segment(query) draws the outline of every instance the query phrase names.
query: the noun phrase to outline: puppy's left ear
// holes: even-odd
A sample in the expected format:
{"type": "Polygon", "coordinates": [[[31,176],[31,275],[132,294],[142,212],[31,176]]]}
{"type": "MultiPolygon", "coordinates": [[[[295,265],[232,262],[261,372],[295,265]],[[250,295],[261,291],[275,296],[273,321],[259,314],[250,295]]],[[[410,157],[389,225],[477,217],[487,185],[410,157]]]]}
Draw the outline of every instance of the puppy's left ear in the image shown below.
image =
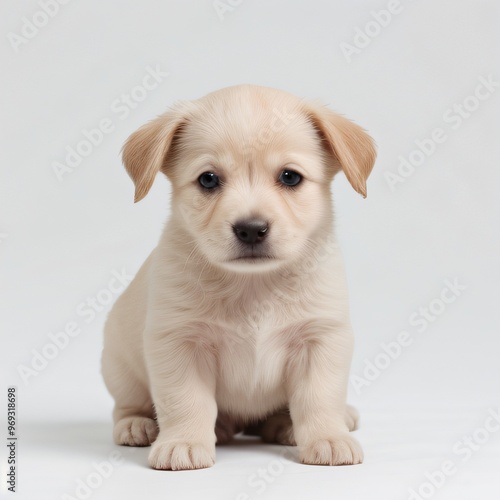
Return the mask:
{"type": "Polygon", "coordinates": [[[376,157],[376,152],[373,140],[362,128],[349,120],[325,107],[310,108],[308,112],[312,122],[319,132],[336,161],[334,174],[339,169],[343,170],[352,187],[365,198],[367,194],[366,181],[374,165],[376,157]]]}
{"type": "Polygon", "coordinates": [[[170,111],[158,117],[135,131],[127,140],[122,149],[122,159],[128,173],[135,185],[135,192],[134,203],[142,200],[148,193],[153,183],[157,173],[161,170],[165,172],[165,162],[175,134],[184,122],[181,114],[175,111],[170,111]]]}

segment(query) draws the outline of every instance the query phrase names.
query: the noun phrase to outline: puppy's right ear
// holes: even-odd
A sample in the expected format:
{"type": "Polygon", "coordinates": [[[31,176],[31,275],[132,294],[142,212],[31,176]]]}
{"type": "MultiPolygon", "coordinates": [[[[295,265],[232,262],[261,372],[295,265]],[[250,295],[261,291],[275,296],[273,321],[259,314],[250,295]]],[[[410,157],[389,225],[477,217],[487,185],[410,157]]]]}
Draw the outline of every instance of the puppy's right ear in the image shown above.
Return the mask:
{"type": "Polygon", "coordinates": [[[171,146],[173,138],[183,121],[182,116],[174,111],[163,114],[140,128],[128,138],[122,149],[122,156],[123,162],[128,173],[135,185],[135,192],[134,203],[142,200],[148,193],[154,181],[156,174],[161,170],[164,165],[168,151],[171,146]]]}

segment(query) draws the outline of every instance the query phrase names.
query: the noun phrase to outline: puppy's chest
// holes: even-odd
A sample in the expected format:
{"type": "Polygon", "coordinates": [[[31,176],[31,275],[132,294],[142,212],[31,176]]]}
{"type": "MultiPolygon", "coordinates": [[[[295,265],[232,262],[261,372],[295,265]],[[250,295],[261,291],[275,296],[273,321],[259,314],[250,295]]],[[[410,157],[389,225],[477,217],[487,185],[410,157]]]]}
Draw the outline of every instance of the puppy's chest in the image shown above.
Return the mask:
{"type": "Polygon", "coordinates": [[[218,317],[213,319],[221,325],[221,342],[250,344],[257,350],[263,347],[269,347],[269,342],[278,335],[298,318],[298,315],[294,314],[287,303],[276,299],[270,299],[256,300],[251,298],[228,302],[218,317]]]}
{"type": "Polygon", "coordinates": [[[225,321],[219,322],[216,328],[218,340],[217,344],[219,364],[219,381],[228,392],[241,395],[245,394],[266,393],[279,390],[283,383],[288,351],[287,344],[287,333],[292,327],[294,319],[285,313],[284,309],[278,305],[260,304],[253,307],[235,308],[226,315],[225,321]]]}

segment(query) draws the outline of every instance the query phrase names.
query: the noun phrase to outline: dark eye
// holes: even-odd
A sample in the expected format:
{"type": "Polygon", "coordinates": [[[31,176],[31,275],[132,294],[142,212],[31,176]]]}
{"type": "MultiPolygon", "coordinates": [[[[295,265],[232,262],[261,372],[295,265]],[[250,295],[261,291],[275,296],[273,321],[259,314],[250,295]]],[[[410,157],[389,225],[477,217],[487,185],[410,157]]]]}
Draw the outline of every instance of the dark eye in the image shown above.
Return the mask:
{"type": "Polygon", "coordinates": [[[292,170],[285,170],[279,175],[279,180],[283,185],[292,187],[297,185],[301,182],[302,178],[302,176],[298,173],[292,170]]]}
{"type": "Polygon", "coordinates": [[[219,177],[215,174],[212,172],[204,172],[199,176],[198,181],[201,186],[207,189],[211,189],[216,188],[219,184],[219,177]]]}

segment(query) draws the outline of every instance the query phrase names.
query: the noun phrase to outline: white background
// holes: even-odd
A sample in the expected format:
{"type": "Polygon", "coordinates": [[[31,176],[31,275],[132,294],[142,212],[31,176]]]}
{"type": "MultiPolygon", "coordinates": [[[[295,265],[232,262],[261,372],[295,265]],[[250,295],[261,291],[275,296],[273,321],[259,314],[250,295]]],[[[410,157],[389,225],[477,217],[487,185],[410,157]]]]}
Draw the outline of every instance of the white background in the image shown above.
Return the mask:
{"type": "MultiPolygon", "coordinates": [[[[12,39],[42,8],[34,1],[16,1],[2,4],[0,52],[3,69],[1,99],[0,290],[2,347],[2,394],[10,384],[19,387],[19,470],[17,498],[26,499],[78,498],[77,480],[91,477],[91,498],[146,498],[183,498],[268,498],[407,499],[412,488],[429,498],[490,500],[500,498],[500,433],[480,431],[490,412],[499,409],[500,353],[498,301],[499,265],[499,86],[465,118],[449,120],[455,105],[475,106],[473,96],[481,77],[500,82],[499,7],[495,1],[401,1],[400,12],[348,61],[341,44],[354,44],[354,38],[389,2],[245,0],[219,17],[211,1],[72,1],[15,50],[12,39]],[[239,83],[252,83],[284,89],[301,96],[321,100],[366,128],[378,143],[378,160],[368,183],[368,199],[359,198],[340,173],[333,184],[337,229],[346,261],[357,344],[351,374],[365,378],[364,370],[402,330],[414,339],[387,368],[357,391],[351,386],[350,399],[362,412],[359,437],[367,458],[361,466],[336,468],[303,466],[282,457],[283,448],[250,442],[219,448],[217,465],[210,470],[177,473],[150,471],[146,464],[147,451],[115,447],[111,440],[111,400],[99,375],[102,328],[109,304],[88,324],[78,312],[80,304],[106,288],[114,270],[134,274],[156,243],[169,210],[169,184],[159,177],[147,198],[133,205],[133,185],[121,165],[119,151],[128,134],[179,99],[195,99],[213,90],[239,83]],[[94,128],[107,117],[115,129],[71,172],[58,179],[52,167],[83,139],[82,130],[94,128]],[[415,141],[430,137],[435,128],[443,129],[446,140],[392,191],[385,174],[397,171],[400,155],[407,159],[417,147],[415,141]],[[31,366],[34,350],[39,351],[72,320],[82,331],[36,375],[21,380],[19,365],[31,366]],[[125,116],[111,105],[142,82],[149,66],[170,74],[125,116]],[[441,488],[421,486],[447,459],[456,466],[441,488]],[[123,458],[106,479],[95,475],[92,462],[103,462],[116,449],[123,458]],[[465,287],[453,303],[443,306],[437,302],[448,278],[465,287]],[[419,329],[409,318],[431,303],[440,314],[419,329]],[[467,435],[476,435],[470,459],[459,443],[467,435]]],[[[3,436],[7,396],[0,396],[1,406],[3,436]]],[[[2,485],[5,489],[5,454],[2,450],[2,485]]]]}

